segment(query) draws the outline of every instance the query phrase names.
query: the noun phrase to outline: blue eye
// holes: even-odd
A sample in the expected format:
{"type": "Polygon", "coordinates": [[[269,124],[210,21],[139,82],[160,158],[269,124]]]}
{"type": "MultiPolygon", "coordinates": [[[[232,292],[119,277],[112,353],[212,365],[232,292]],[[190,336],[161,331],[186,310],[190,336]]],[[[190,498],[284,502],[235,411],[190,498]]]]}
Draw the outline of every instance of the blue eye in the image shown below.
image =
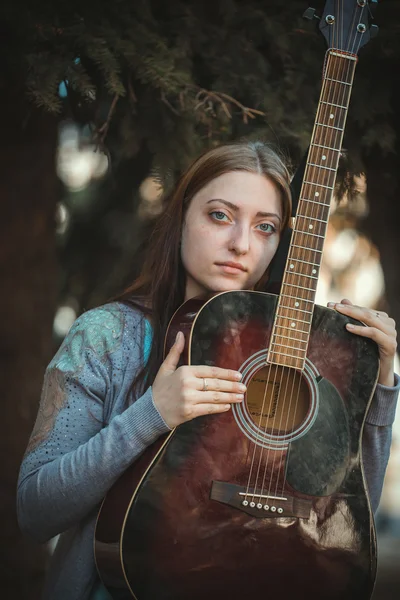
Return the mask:
{"type": "Polygon", "coordinates": [[[209,214],[211,215],[217,220],[221,221],[225,219],[223,218],[227,218],[227,216],[221,211],[213,211],[209,214]]]}
{"type": "Polygon", "coordinates": [[[262,231],[266,233],[272,233],[276,232],[276,228],[272,225],[268,223],[263,223],[259,225],[259,226],[261,230],[262,231]]]}

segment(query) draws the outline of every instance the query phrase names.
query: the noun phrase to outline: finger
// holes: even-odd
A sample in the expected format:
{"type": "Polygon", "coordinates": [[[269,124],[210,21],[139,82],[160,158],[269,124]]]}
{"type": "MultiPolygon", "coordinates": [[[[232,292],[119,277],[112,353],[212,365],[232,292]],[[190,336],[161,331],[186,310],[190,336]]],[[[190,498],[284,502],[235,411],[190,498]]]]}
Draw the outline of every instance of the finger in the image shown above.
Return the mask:
{"type": "Polygon", "coordinates": [[[212,378],[199,378],[195,377],[195,386],[197,390],[206,392],[207,391],[243,393],[247,390],[246,386],[242,383],[235,381],[230,381],[222,379],[212,378]]]}
{"type": "Polygon", "coordinates": [[[351,306],[353,306],[353,304],[349,299],[345,298],[341,300],[341,304],[351,306]]]}
{"type": "Polygon", "coordinates": [[[241,373],[237,371],[229,369],[223,369],[223,368],[199,365],[199,366],[194,367],[194,376],[198,378],[216,379],[230,381],[240,381],[242,377],[241,373]]]}
{"type": "Polygon", "coordinates": [[[359,336],[368,338],[376,342],[380,348],[383,353],[388,356],[394,355],[396,348],[396,341],[392,336],[388,336],[386,333],[381,330],[374,327],[363,326],[359,326],[348,323],[345,328],[352,333],[359,335],[359,336]]]}
{"type": "Polygon", "coordinates": [[[193,418],[200,416],[215,414],[227,412],[231,409],[231,404],[199,404],[194,407],[193,414],[193,418]]]}
{"type": "Polygon", "coordinates": [[[238,403],[242,402],[244,398],[244,393],[214,392],[203,392],[198,395],[198,400],[195,404],[217,404],[238,403]]]}
{"type": "Polygon", "coordinates": [[[386,313],[383,313],[355,305],[350,305],[338,303],[333,306],[340,313],[358,320],[371,327],[375,327],[388,334],[394,330],[393,324],[394,322],[386,316],[386,313]]]}
{"type": "Polygon", "coordinates": [[[177,368],[181,354],[184,348],[185,343],[185,339],[183,334],[180,330],[177,335],[174,343],[166,357],[163,362],[160,368],[165,372],[174,372],[177,368]]]}

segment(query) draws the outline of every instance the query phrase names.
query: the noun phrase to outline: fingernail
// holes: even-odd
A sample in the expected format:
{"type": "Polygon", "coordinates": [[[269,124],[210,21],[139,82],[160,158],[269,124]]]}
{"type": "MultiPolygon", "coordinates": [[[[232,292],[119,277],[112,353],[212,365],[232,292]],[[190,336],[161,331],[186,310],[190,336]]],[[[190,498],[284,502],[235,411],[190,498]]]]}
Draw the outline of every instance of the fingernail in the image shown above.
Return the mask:
{"type": "Polygon", "coordinates": [[[336,308],[344,308],[345,306],[345,305],[338,303],[337,305],[336,303],[336,308]]]}
{"type": "Polygon", "coordinates": [[[332,308],[333,307],[335,306],[335,303],[333,302],[328,302],[327,306],[332,308]]]}
{"type": "Polygon", "coordinates": [[[229,410],[231,407],[231,405],[229,404],[227,405],[225,405],[225,410],[229,410]]]}
{"type": "Polygon", "coordinates": [[[349,323],[347,323],[346,326],[347,329],[354,329],[355,327],[353,324],[349,323]]]}
{"type": "Polygon", "coordinates": [[[243,391],[244,392],[245,392],[247,388],[246,387],[244,384],[239,384],[239,389],[243,391]]]}
{"type": "Polygon", "coordinates": [[[178,341],[180,337],[181,333],[179,330],[176,336],[175,342],[179,342],[178,341]]]}
{"type": "Polygon", "coordinates": [[[243,400],[244,398],[243,394],[236,394],[236,398],[240,399],[238,400],[243,400]]]}
{"type": "Polygon", "coordinates": [[[242,376],[243,375],[239,372],[236,372],[235,377],[237,380],[241,380],[242,376]]]}

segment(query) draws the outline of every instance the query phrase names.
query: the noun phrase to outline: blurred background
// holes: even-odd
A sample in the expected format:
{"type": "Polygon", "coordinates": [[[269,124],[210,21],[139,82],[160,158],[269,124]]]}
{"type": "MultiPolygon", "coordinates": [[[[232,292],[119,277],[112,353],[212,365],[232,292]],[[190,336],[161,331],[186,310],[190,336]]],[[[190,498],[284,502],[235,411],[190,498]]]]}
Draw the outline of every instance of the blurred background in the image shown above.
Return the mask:
{"type": "MultiPolygon", "coordinates": [[[[1,325],[0,343],[3,408],[0,442],[1,477],[0,500],[2,531],[0,585],[10,599],[37,599],[51,546],[42,548],[21,537],[15,517],[15,489],[18,470],[37,412],[44,370],[75,318],[84,311],[107,301],[131,282],[139,272],[147,239],[157,216],[163,209],[163,192],[168,191],[183,168],[204,148],[243,137],[271,142],[282,151],[294,173],[309,143],[319,95],[326,44],[315,21],[301,19],[308,1],[292,0],[218,0],[197,2],[193,0],[78,1],[4,0],[0,12],[0,26],[3,54],[0,76],[0,170],[1,217],[0,221],[1,325]]],[[[321,305],[347,297],[355,303],[386,311],[400,323],[399,149],[400,126],[398,76],[400,65],[400,8],[398,0],[386,0],[379,5],[371,0],[369,9],[381,31],[360,53],[344,141],[345,150],[330,221],[317,300],[321,305]]],[[[377,520],[380,560],[374,600],[397,599],[400,582],[400,415],[393,429],[392,452],[377,520]]],[[[322,14],[324,1],[312,4],[322,14]]]]}

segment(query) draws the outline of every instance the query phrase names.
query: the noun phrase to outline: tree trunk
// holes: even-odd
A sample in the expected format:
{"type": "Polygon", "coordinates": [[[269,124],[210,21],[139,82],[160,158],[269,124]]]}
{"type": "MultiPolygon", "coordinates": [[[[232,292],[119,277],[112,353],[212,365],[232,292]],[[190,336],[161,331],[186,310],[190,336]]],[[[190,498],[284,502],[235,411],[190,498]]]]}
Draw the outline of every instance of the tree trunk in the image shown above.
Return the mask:
{"type": "Polygon", "coordinates": [[[22,86],[14,85],[5,78],[0,86],[0,113],[2,117],[0,151],[1,176],[0,180],[1,206],[0,233],[0,268],[2,288],[0,299],[1,325],[0,337],[2,396],[3,417],[1,421],[0,452],[1,474],[0,519],[2,530],[2,539],[0,561],[0,588],[2,596],[10,600],[29,598],[35,600],[39,598],[46,564],[47,550],[22,536],[17,526],[15,493],[19,468],[37,412],[44,370],[52,354],[52,326],[56,302],[57,285],[54,218],[57,184],[54,164],[57,138],[57,123],[55,119],[41,113],[27,104],[22,86]]]}

